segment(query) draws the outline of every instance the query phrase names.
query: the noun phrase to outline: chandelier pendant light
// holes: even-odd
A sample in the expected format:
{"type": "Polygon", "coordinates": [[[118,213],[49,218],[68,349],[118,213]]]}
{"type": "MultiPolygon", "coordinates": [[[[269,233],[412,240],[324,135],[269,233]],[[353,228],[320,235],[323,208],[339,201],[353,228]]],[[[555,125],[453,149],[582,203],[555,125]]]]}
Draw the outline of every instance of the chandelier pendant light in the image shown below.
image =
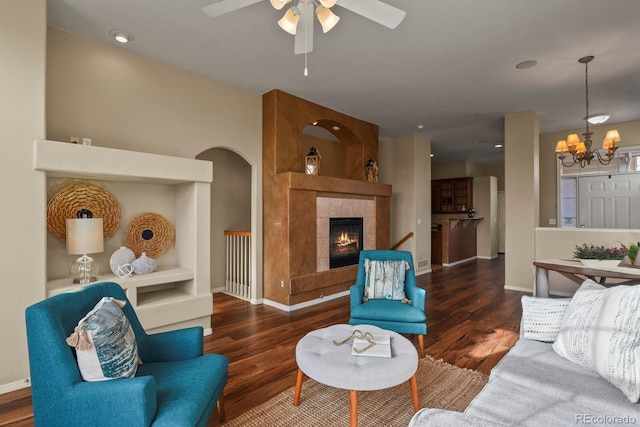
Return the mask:
{"type": "Polygon", "coordinates": [[[602,149],[607,150],[606,154],[602,155],[598,149],[592,149],[592,142],[591,137],[594,133],[589,130],[590,117],[589,112],[588,64],[588,63],[594,59],[593,55],[579,58],[578,62],[585,64],[585,81],[586,103],[586,111],[585,118],[586,130],[582,134],[584,137],[584,141],[580,140],[577,134],[572,134],[568,136],[567,140],[558,141],[555,150],[561,163],[565,167],[570,167],[577,164],[583,168],[591,163],[591,162],[596,157],[601,165],[608,165],[614,157],[617,149],[616,143],[620,141],[620,136],[617,130],[611,130],[607,132],[602,145],[602,149]]]}

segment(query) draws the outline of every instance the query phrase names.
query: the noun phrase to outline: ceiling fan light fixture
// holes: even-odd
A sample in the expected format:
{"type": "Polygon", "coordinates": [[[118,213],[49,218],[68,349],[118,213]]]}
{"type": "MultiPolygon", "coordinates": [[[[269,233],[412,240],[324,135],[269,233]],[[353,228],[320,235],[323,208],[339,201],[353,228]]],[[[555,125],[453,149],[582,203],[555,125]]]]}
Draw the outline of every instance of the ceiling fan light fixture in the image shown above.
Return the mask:
{"type": "Polygon", "coordinates": [[[278,24],[283,30],[292,35],[295,35],[298,23],[300,16],[295,14],[292,8],[289,8],[285,14],[278,22],[278,24]]]}
{"type": "Polygon", "coordinates": [[[320,0],[320,4],[324,7],[326,8],[330,8],[334,6],[337,2],[337,0],[320,0]]]}
{"type": "Polygon", "coordinates": [[[316,15],[322,27],[324,33],[329,32],[339,22],[340,18],[332,12],[329,8],[319,5],[316,10],[316,15]]]}
{"type": "Polygon", "coordinates": [[[291,2],[291,0],[270,0],[271,4],[276,10],[280,10],[287,4],[291,2]]]}

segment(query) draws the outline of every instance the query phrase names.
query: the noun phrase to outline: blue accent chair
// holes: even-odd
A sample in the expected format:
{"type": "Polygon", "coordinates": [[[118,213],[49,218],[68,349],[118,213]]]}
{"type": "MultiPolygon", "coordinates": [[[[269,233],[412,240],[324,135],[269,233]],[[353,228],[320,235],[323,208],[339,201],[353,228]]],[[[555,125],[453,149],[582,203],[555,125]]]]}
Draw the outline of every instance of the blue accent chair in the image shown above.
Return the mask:
{"type": "Polygon", "coordinates": [[[224,419],[223,391],[228,379],[228,359],[223,355],[203,354],[203,327],[195,327],[150,335],[146,334],[124,292],[118,284],[110,282],[89,285],[77,291],[56,295],[26,308],[26,322],[32,389],[32,397],[35,425],[48,427],[63,426],[205,426],[217,404],[220,418],[224,419]],[[86,383],[81,377],[75,358],[75,350],[65,343],[66,337],[72,333],[79,320],[105,295],[128,302],[123,309],[135,333],[141,363],[135,377],[86,383]]]}
{"type": "Polygon", "coordinates": [[[356,283],[350,289],[350,325],[368,324],[403,334],[418,335],[418,349],[420,357],[424,357],[424,337],[427,331],[425,307],[426,299],[426,291],[416,285],[415,270],[411,253],[406,251],[388,250],[363,250],[360,254],[356,283]],[[395,300],[373,299],[363,302],[364,289],[366,273],[364,267],[365,258],[372,260],[403,260],[409,263],[410,269],[406,271],[405,282],[405,292],[407,299],[411,300],[410,304],[395,300]]]}

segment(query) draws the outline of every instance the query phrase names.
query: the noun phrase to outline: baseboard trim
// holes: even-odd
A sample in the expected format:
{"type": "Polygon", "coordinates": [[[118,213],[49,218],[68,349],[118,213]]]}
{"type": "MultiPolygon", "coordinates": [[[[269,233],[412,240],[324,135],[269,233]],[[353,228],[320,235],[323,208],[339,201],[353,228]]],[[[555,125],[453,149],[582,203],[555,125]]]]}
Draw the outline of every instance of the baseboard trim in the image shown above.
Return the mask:
{"type": "Polygon", "coordinates": [[[521,292],[531,294],[533,293],[533,289],[529,288],[516,287],[514,286],[505,285],[504,288],[505,290],[509,290],[521,292]]]}
{"type": "Polygon", "coordinates": [[[30,377],[25,379],[5,384],[1,384],[0,387],[0,394],[3,394],[11,392],[30,387],[31,382],[30,381],[30,377]]]}
{"type": "Polygon", "coordinates": [[[468,262],[476,259],[477,257],[478,256],[474,256],[472,257],[460,260],[450,263],[442,263],[443,267],[451,267],[460,264],[468,262]]]}
{"type": "Polygon", "coordinates": [[[339,298],[349,295],[350,291],[347,290],[342,292],[330,295],[324,296],[323,297],[290,306],[266,299],[266,298],[262,300],[263,304],[279,309],[286,312],[290,312],[294,311],[319,304],[339,298]]]}

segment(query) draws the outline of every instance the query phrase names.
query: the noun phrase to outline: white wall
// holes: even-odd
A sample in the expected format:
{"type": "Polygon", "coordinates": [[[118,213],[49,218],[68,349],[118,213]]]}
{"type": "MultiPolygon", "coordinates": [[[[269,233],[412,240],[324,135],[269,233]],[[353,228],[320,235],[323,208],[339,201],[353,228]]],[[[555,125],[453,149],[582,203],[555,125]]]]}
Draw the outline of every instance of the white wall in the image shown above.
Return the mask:
{"type": "Polygon", "coordinates": [[[399,249],[412,252],[418,275],[431,271],[431,188],[430,184],[431,176],[431,164],[430,160],[431,144],[429,140],[417,137],[409,137],[393,140],[381,140],[379,146],[379,182],[392,185],[391,212],[391,244],[393,245],[410,232],[414,232],[414,237],[403,244],[399,249]],[[428,262],[425,266],[419,267],[419,261],[428,262]]]}
{"type": "Polygon", "coordinates": [[[0,287],[3,303],[0,312],[0,340],[3,344],[0,356],[0,393],[21,387],[29,376],[24,315],[25,308],[44,297],[46,230],[45,218],[46,202],[44,177],[32,169],[32,141],[45,138],[45,61],[46,39],[46,0],[1,0],[0,5],[0,95],[0,192],[2,199],[0,206],[0,235],[2,239],[0,246],[0,287]]]}

